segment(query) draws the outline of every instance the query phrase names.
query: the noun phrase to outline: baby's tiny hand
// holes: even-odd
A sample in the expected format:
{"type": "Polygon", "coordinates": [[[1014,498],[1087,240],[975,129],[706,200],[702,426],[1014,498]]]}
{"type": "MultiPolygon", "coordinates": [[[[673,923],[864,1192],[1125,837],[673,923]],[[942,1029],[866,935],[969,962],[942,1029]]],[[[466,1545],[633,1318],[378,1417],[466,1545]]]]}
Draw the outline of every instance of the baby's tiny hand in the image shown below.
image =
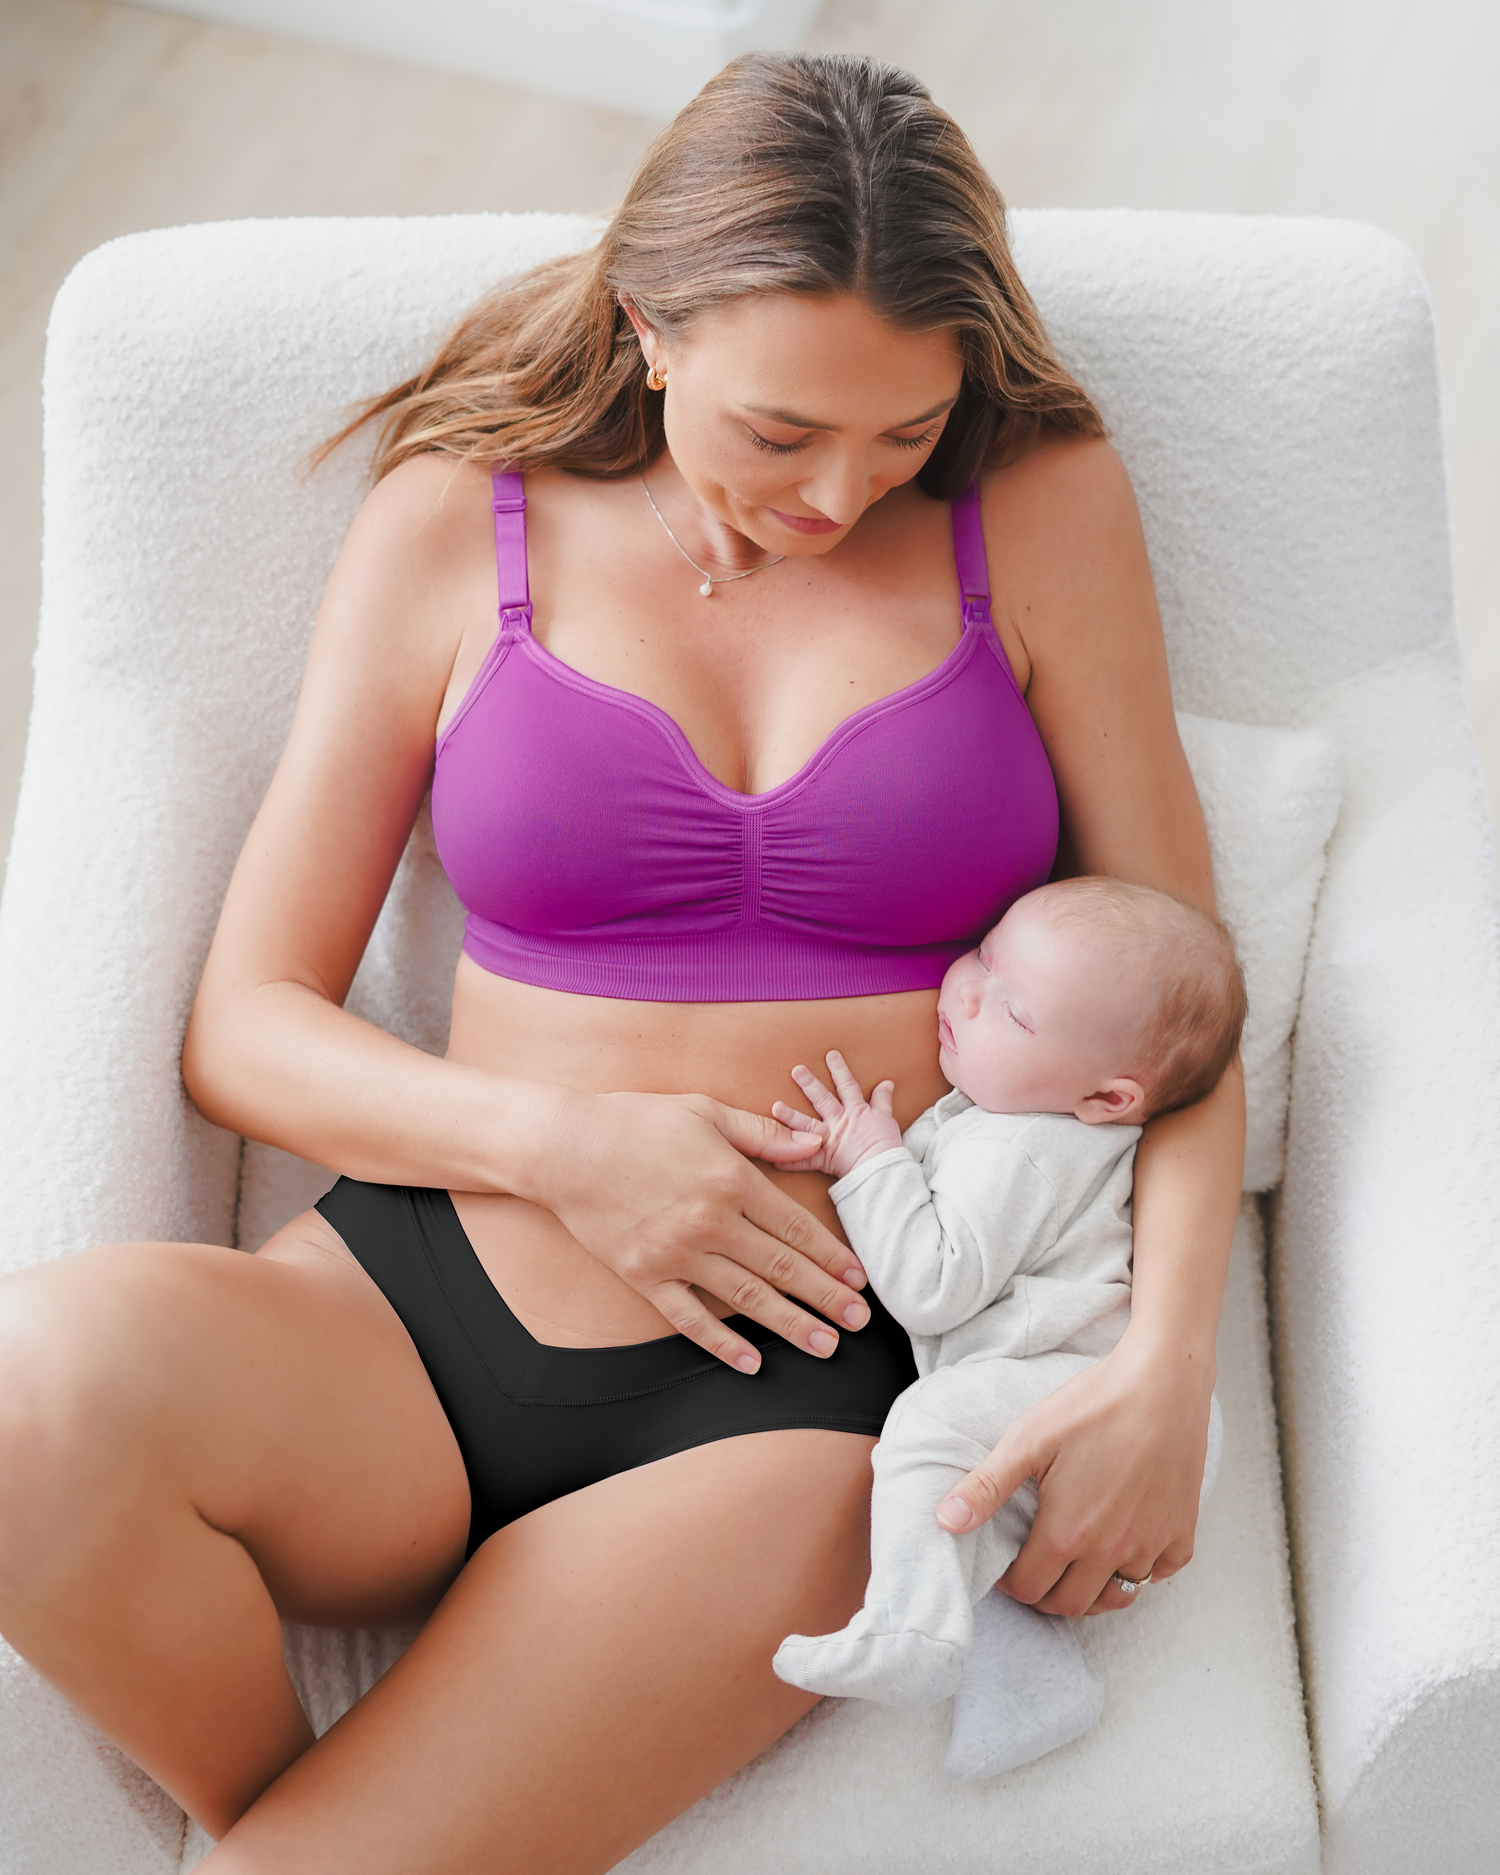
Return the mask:
{"type": "Polygon", "coordinates": [[[869,1103],[840,1053],[831,1050],[826,1058],[836,1092],[827,1088],[809,1068],[799,1064],[791,1072],[820,1117],[807,1116],[779,1101],[772,1108],[773,1117],[792,1130],[798,1147],[806,1147],[805,1155],[796,1161],[797,1169],[814,1170],[845,1176],[863,1159],[901,1144],[901,1130],[893,1115],[894,1082],[884,1080],[873,1089],[869,1103]]]}

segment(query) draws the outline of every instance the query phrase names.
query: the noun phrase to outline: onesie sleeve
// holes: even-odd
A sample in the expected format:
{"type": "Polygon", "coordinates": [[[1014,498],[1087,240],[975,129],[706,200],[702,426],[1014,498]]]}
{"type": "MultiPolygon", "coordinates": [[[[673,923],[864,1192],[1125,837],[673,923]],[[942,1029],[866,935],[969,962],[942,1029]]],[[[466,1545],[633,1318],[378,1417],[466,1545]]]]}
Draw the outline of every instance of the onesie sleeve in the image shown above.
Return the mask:
{"type": "Polygon", "coordinates": [[[1057,1199],[1052,1185],[1024,1151],[974,1128],[929,1160],[927,1171],[905,1148],[894,1148],[861,1164],[830,1190],[843,1226],[881,1301],[912,1336],[939,1336],[959,1326],[1001,1296],[1019,1267],[1046,1253],[1059,1229],[1057,1199]]]}

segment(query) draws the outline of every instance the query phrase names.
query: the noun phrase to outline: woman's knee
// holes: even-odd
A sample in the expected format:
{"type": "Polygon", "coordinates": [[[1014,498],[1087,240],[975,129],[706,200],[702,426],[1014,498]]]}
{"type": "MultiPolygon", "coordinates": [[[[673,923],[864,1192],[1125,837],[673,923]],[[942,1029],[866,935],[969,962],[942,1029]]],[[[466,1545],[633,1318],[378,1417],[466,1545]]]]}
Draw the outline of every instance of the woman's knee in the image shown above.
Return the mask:
{"type": "Polygon", "coordinates": [[[70,1258],[0,1279],[0,1588],[28,1595],[71,1574],[116,1540],[122,1523],[147,1493],[152,1474],[166,1470],[170,1443],[161,1436],[163,1404],[171,1385],[161,1348],[143,1328],[150,1314],[148,1291],[159,1278],[152,1252],[177,1246],[132,1246],[70,1258]]]}

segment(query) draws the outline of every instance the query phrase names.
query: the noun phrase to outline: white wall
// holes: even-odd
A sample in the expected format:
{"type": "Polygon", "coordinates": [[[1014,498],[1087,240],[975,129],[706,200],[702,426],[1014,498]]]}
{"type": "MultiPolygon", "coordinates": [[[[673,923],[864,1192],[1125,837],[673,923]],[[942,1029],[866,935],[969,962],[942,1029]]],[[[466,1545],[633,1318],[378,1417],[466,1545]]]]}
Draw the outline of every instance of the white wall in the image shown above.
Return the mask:
{"type": "Polygon", "coordinates": [[[149,0],[153,6],[226,24],[332,44],[409,63],[449,70],[657,117],[668,117],[732,56],[753,47],[795,47],[820,9],[821,0],[149,0]]]}

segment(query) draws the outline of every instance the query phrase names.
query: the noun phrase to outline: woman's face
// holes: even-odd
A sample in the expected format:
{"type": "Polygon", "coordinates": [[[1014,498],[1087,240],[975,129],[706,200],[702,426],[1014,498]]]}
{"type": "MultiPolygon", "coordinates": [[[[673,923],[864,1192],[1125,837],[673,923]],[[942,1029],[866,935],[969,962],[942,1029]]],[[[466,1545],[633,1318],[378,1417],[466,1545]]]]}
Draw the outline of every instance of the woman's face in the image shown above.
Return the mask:
{"type": "Polygon", "coordinates": [[[747,296],[707,312],[678,340],[664,341],[636,320],[645,358],[668,376],[664,413],[667,441],[674,463],[710,514],[773,553],[819,555],[838,544],[868,507],[893,487],[913,478],[932,452],[960,390],[962,362],[958,338],[949,330],[915,333],[892,326],[851,295],[822,298],[770,293],[747,296]]]}

